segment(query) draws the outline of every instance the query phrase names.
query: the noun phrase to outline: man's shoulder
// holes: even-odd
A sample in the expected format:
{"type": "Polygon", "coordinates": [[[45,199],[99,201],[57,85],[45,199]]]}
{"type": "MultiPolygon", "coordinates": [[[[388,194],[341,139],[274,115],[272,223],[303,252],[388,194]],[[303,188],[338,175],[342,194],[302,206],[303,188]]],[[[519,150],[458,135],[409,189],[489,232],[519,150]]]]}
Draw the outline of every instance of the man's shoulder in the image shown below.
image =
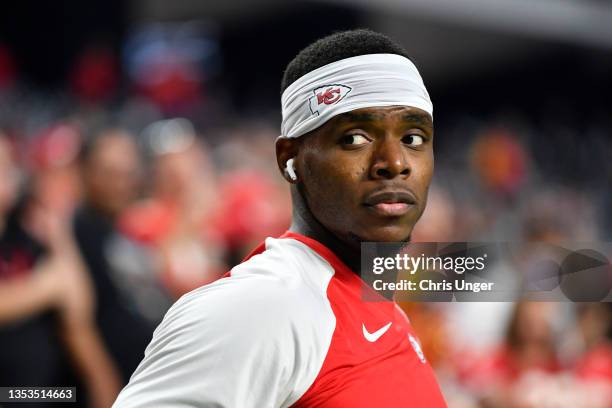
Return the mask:
{"type": "Polygon", "coordinates": [[[266,322],[275,322],[275,329],[282,329],[284,323],[291,326],[296,321],[306,323],[329,307],[325,291],[333,274],[333,268],[321,258],[302,244],[292,239],[267,239],[265,250],[233,268],[229,275],[186,294],[176,302],[166,316],[166,320],[193,320],[193,324],[205,324],[234,322],[241,323],[244,328],[252,330],[267,326],[266,322]]]}
{"type": "Polygon", "coordinates": [[[312,251],[293,239],[267,240],[265,249],[233,269],[230,275],[186,294],[173,305],[157,329],[145,353],[145,358],[130,381],[131,387],[122,393],[122,401],[130,402],[147,394],[152,399],[173,402],[162,406],[176,406],[175,401],[184,400],[185,393],[176,391],[190,387],[193,391],[190,395],[199,404],[209,406],[289,406],[299,399],[314,381],[322,366],[334,333],[336,320],[325,293],[334,270],[312,251]],[[162,372],[174,381],[161,388],[157,379],[162,372]]]}
{"type": "Polygon", "coordinates": [[[234,278],[238,281],[242,279],[251,279],[267,286],[273,289],[278,285],[283,289],[298,288],[304,285],[309,286],[316,285],[311,289],[323,291],[327,288],[315,284],[326,284],[334,273],[333,268],[320,256],[305,244],[290,238],[269,238],[265,240],[265,245],[260,252],[250,256],[247,260],[231,269],[230,278],[234,278]]]}
{"type": "Polygon", "coordinates": [[[320,296],[325,297],[328,283],[335,273],[331,265],[311,249],[300,242],[290,238],[268,238],[260,248],[246,260],[236,266],[224,277],[208,285],[198,289],[194,292],[194,296],[205,296],[214,291],[219,293],[219,297],[224,297],[221,293],[239,297],[253,302],[264,301],[268,303],[275,303],[294,300],[298,296],[307,296],[307,292],[320,296]]]}

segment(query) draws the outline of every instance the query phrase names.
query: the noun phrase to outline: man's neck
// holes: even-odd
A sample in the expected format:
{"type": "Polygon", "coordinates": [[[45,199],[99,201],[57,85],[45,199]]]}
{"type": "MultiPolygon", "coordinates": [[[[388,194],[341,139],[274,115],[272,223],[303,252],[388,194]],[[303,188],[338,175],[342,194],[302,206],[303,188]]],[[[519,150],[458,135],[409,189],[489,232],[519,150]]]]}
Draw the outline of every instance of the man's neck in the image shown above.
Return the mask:
{"type": "Polygon", "coordinates": [[[361,255],[360,245],[356,239],[355,243],[350,244],[339,238],[317,221],[309,210],[303,206],[296,206],[294,201],[294,206],[290,231],[309,237],[319,242],[328,248],[337,256],[355,273],[359,273],[360,269],[361,255]]]}

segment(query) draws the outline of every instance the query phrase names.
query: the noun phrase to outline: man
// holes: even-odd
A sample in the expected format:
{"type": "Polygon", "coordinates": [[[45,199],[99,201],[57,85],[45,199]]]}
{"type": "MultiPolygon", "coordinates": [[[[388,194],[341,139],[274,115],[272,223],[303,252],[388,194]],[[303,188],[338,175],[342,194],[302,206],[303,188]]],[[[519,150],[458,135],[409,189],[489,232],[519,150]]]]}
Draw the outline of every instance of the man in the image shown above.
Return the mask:
{"type": "Polygon", "coordinates": [[[143,140],[150,156],[151,182],[149,186],[150,195],[130,206],[121,217],[119,224],[122,231],[154,252],[160,266],[158,274],[160,280],[173,298],[177,299],[186,293],[218,278],[228,270],[222,259],[223,247],[215,236],[218,232],[211,226],[216,203],[215,175],[208,163],[208,156],[204,146],[199,142],[192,124],[187,119],[175,118],[154,122],[143,131],[143,140]]]}
{"type": "Polygon", "coordinates": [[[409,407],[442,407],[446,406],[435,379],[404,313],[393,302],[366,302],[362,300],[363,281],[357,276],[361,241],[408,242],[412,229],[425,207],[427,192],[433,169],[432,105],[418,72],[400,47],[383,35],[363,30],[333,34],[307,47],[287,66],[282,83],[283,120],[281,137],[277,141],[277,163],[292,188],[293,218],[290,230],[278,239],[270,238],[224,278],[185,295],[169,311],[147,349],[145,357],[116,402],[115,407],[409,407]]]}
{"type": "MultiPolygon", "coordinates": [[[[70,233],[59,215],[44,205],[37,196],[27,189],[22,198],[18,198],[19,182],[17,163],[13,160],[12,147],[0,131],[0,233],[0,384],[23,387],[30,386],[73,384],[76,388],[77,402],[72,406],[104,408],[111,404],[122,387],[117,371],[105,347],[95,324],[93,298],[91,285],[70,233]]],[[[27,405],[34,407],[49,405],[41,402],[27,405]]],[[[15,406],[8,401],[6,407],[15,406]]]]}
{"type": "Polygon", "coordinates": [[[130,134],[118,128],[100,128],[83,147],[81,154],[81,171],[83,183],[84,201],[74,214],[73,229],[80,252],[91,275],[94,286],[96,302],[96,320],[105,343],[120,370],[122,384],[126,383],[140,361],[143,352],[151,338],[155,325],[161,318],[166,309],[157,311],[150,304],[163,308],[167,301],[165,295],[160,289],[149,252],[129,239],[116,228],[116,221],[122,212],[136,197],[138,191],[140,162],[137,148],[130,134]],[[155,321],[156,313],[160,317],[155,321]],[[154,314],[148,317],[147,312],[154,314]]]}

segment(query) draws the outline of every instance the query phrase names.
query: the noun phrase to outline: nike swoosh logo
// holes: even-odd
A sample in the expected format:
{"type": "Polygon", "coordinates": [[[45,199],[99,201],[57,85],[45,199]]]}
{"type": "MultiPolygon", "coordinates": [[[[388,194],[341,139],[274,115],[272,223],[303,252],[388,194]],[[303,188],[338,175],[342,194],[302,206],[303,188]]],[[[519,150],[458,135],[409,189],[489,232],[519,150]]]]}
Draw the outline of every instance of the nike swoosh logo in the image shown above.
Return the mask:
{"type": "Polygon", "coordinates": [[[378,330],[372,333],[368,332],[368,331],[365,326],[366,325],[362,323],[363,334],[366,339],[370,342],[374,342],[378,340],[389,328],[391,326],[392,322],[390,322],[378,330]]]}

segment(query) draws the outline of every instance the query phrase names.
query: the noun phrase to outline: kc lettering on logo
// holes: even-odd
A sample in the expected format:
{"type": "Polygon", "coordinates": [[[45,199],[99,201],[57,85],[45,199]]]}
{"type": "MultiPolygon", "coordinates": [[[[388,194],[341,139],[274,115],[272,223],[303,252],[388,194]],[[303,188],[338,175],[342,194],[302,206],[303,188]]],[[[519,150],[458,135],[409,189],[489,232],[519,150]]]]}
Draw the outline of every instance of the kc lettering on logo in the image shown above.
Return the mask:
{"type": "Polygon", "coordinates": [[[328,88],[325,92],[321,92],[316,94],[317,98],[317,103],[319,104],[323,103],[327,105],[333,104],[334,103],[339,100],[340,96],[341,93],[339,88],[328,88]]]}
{"type": "Polygon", "coordinates": [[[347,86],[339,84],[332,84],[321,86],[313,90],[314,97],[309,98],[309,104],[312,114],[320,115],[320,110],[325,108],[327,106],[335,104],[342,100],[351,90],[353,89],[347,86]]]}

